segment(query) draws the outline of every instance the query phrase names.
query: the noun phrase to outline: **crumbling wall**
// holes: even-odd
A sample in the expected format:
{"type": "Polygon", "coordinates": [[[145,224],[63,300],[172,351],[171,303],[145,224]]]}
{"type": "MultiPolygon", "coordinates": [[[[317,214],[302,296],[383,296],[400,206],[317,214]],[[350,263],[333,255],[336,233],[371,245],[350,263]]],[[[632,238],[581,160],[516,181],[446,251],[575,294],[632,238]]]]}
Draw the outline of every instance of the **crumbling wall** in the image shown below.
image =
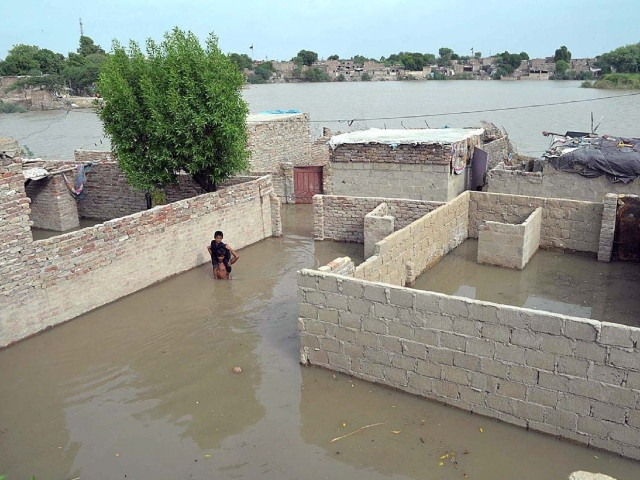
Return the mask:
{"type": "Polygon", "coordinates": [[[395,221],[394,217],[388,214],[388,208],[387,204],[383,202],[371,212],[365,215],[364,224],[364,259],[369,258],[375,252],[375,244],[382,240],[395,231],[395,221]]]}
{"type": "Polygon", "coordinates": [[[270,177],[262,177],[215,192],[157,207],[66,234],[34,242],[30,232],[28,199],[25,193],[21,164],[2,161],[0,173],[0,265],[0,347],[4,346],[72,318],[173,275],[210,261],[207,247],[215,230],[222,229],[237,249],[281,232],[276,230],[279,225],[279,202],[273,193],[270,177]]]}

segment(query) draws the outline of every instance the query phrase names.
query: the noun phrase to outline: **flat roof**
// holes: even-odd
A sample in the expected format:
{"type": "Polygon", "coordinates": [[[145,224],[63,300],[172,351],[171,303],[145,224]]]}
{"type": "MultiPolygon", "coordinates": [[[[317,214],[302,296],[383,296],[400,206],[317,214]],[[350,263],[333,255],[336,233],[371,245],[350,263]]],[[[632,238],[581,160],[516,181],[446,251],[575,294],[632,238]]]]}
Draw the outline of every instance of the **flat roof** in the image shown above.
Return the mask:
{"type": "Polygon", "coordinates": [[[381,129],[373,128],[371,129],[351,132],[333,136],[329,141],[329,145],[333,148],[343,144],[351,144],[372,143],[393,145],[404,144],[449,144],[463,141],[473,136],[478,136],[484,134],[484,129],[480,128],[467,129],[453,128],[431,129],[381,129]]]}
{"type": "Polygon", "coordinates": [[[247,116],[247,122],[252,122],[259,123],[273,121],[279,121],[284,119],[297,117],[305,114],[301,112],[299,113],[261,113],[251,114],[247,116]]]}

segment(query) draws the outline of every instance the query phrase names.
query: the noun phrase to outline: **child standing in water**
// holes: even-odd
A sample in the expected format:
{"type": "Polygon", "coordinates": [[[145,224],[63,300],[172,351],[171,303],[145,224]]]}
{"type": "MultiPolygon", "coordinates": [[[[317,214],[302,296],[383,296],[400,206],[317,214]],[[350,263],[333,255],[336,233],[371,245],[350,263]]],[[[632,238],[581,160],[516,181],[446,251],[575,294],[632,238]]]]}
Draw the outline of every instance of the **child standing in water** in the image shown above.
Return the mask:
{"type": "Polygon", "coordinates": [[[224,234],[220,231],[216,231],[214,235],[214,239],[208,247],[208,250],[211,256],[214,276],[217,279],[231,279],[231,265],[239,259],[239,255],[227,244],[226,246],[222,241],[224,234]]]}

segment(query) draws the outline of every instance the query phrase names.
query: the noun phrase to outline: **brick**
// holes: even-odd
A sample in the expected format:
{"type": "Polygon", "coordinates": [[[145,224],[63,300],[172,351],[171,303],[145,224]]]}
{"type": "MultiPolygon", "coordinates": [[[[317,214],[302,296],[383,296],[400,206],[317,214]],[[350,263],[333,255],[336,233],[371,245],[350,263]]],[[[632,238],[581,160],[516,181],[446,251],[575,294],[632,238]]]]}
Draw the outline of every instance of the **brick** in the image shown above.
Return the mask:
{"type": "Polygon", "coordinates": [[[375,379],[382,380],[383,378],[383,366],[381,365],[372,363],[365,360],[358,360],[358,371],[363,374],[370,377],[375,379]]]}
{"type": "Polygon", "coordinates": [[[586,360],[574,357],[557,356],[557,372],[559,373],[585,378],[587,378],[587,373],[589,366],[589,362],[586,360]]]}
{"type": "Polygon", "coordinates": [[[325,351],[339,353],[340,351],[340,344],[338,340],[333,338],[321,337],[319,338],[320,344],[320,348],[325,351]]]}
{"type": "Polygon", "coordinates": [[[401,354],[394,355],[392,353],[390,357],[391,361],[391,366],[402,369],[405,371],[416,371],[418,359],[407,357],[401,354]]]}
{"type": "Polygon", "coordinates": [[[364,284],[354,281],[350,281],[344,280],[342,282],[342,294],[349,297],[359,298],[363,298],[364,292],[364,284]]]}
{"type": "Polygon", "coordinates": [[[384,379],[394,385],[403,386],[408,385],[407,371],[403,369],[392,367],[386,367],[383,369],[384,379]]]}
{"type": "Polygon", "coordinates": [[[468,353],[480,356],[491,358],[495,355],[495,342],[487,340],[480,338],[472,338],[467,338],[466,342],[465,351],[468,353]]]}
{"type": "Polygon", "coordinates": [[[391,366],[391,361],[390,354],[386,351],[375,348],[364,348],[364,359],[369,362],[381,365],[387,366],[391,366]]]}
{"type": "Polygon", "coordinates": [[[408,290],[394,289],[390,289],[390,302],[394,305],[406,307],[410,308],[414,306],[413,305],[415,294],[414,292],[408,290]]]}
{"type": "Polygon", "coordinates": [[[480,390],[463,385],[459,385],[458,389],[459,391],[459,397],[462,401],[467,403],[471,405],[484,405],[485,399],[485,392],[480,390]]]}
{"type": "Polygon", "coordinates": [[[437,364],[444,365],[453,365],[453,351],[448,349],[433,347],[427,347],[426,350],[427,354],[426,359],[437,364]]]}
{"type": "Polygon", "coordinates": [[[458,317],[454,317],[453,322],[453,330],[454,332],[469,336],[479,336],[480,334],[481,327],[480,323],[475,321],[463,319],[458,317]]]}
{"type": "Polygon", "coordinates": [[[504,325],[516,328],[527,329],[530,327],[530,314],[524,310],[508,307],[502,307],[497,311],[498,323],[504,325]]]}
{"type": "Polygon", "coordinates": [[[326,292],[331,292],[338,293],[338,285],[336,277],[328,276],[323,276],[319,278],[318,286],[319,290],[326,292]]]}
{"type": "Polygon", "coordinates": [[[587,378],[596,381],[619,386],[623,384],[627,378],[627,374],[626,370],[605,365],[592,364],[588,371],[587,378]]]}
{"type": "Polygon", "coordinates": [[[566,319],[565,324],[565,334],[567,337],[588,342],[595,342],[596,339],[599,332],[599,322],[589,321],[581,321],[570,319],[566,319]]]}
{"type": "Polygon", "coordinates": [[[536,385],[538,378],[538,371],[532,368],[520,365],[508,365],[508,372],[507,376],[510,381],[519,382],[528,385],[536,385]]]}
{"type": "Polygon", "coordinates": [[[318,316],[318,310],[316,306],[306,303],[299,303],[299,316],[308,319],[313,320],[317,320],[318,316]]]}
{"type": "MultiPolygon", "coordinates": [[[[469,319],[481,321],[485,324],[483,328],[484,328],[489,324],[498,324],[498,315],[497,317],[498,308],[494,306],[478,302],[471,302],[468,304],[469,312],[469,319]]],[[[495,340],[499,340],[498,338],[494,338],[495,340]]]]}
{"type": "Polygon", "coordinates": [[[475,371],[479,370],[481,357],[476,356],[465,353],[455,351],[454,353],[453,362],[454,366],[462,368],[468,370],[475,371]]]}
{"type": "Polygon", "coordinates": [[[573,340],[569,339],[565,337],[545,334],[541,334],[542,336],[542,340],[541,351],[548,353],[554,353],[567,356],[571,356],[573,353],[573,340]]]}
{"type": "Polygon", "coordinates": [[[420,375],[409,372],[408,375],[408,385],[416,390],[416,391],[424,393],[429,393],[433,391],[433,379],[420,375]]]}
{"type": "Polygon", "coordinates": [[[546,372],[540,371],[538,383],[540,387],[546,388],[552,390],[560,392],[569,392],[569,385],[574,382],[574,380],[565,375],[557,374],[546,372]]]}
{"type": "Polygon", "coordinates": [[[369,284],[365,284],[364,289],[364,299],[382,303],[386,303],[386,297],[385,288],[381,286],[369,284]]]}
{"type": "Polygon", "coordinates": [[[606,385],[603,399],[613,405],[616,405],[624,407],[636,408],[640,407],[640,392],[631,390],[627,387],[618,387],[610,385],[606,385]]]}
{"type": "Polygon", "coordinates": [[[407,326],[399,323],[392,322],[388,324],[388,334],[402,339],[413,340],[415,336],[416,329],[407,326]]]}
{"type": "Polygon", "coordinates": [[[362,321],[362,315],[344,311],[340,311],[338,317],[338,323],[343,326],[356,329],[361,329],[362,321]]]}
{"type": "Polygon", "coordinates": [[[563,410],[554,409],[550,409],[545,412],[544,422],[564,429],[571,430],[576,430],[577,426],[578,419],[578,415],[572,412],[568,412],[563,410]]]}
{"type": "Polygon", "coordinates": [[[441,366],[435,363],[427,361],[421,360],[417,360],[416,371],[419,374],[427,377],[436,378],[440,378],[441,374],[441,366]]]}
{"type": "Polygon", "coordinates": [[[636,350],[624,350],[617,348],[611,348],[608,363],[614,366],[633,370],[640,371],[640,351],[636,350]]]}
{"type": "Polygon", "coordinates": [[[542,336],[535,332],[528,330],[517,329],[513,329],[511,334],[510,341],[511,344],[537,350],[542,344],[542,336]]]}
{"type": "Polygon", "coordinates": [[[501,378],[502,379],[506,379],[508,374],[508,365],[500,361],[486,358],[481,358],[480,363],[479,371],[487,374],[493,377],[501,378]]]}
{"type": "Polygon", "coordinates": [[[514,415],[520,418],[528,421],[532,421],[543,422],[544,417],[546,412],[549,408],[537,404],[533,404],[523,401],[514,400],[511,404],[513,411],[514,415]]]}
{"type": "Polygon", "coordinates": [[[435,395],[455,399],[458,397],[458,385],[454,383],[441,381],[433,381],[433,391],[435,395]]]}
{"type": "Polygon", "coordinates": [[[625,347],[629,348],[633,347],[633,343],[631,335],[632,328],[623,325],[611,324],[606,322],[602,322],[600,334],[598,342],[605,345],[625,347]]]}
{"type": "Polygon", "coordinates": [[[415,342],[407,340],[402,341],[403,350],[403,354],[404,354],[410,357],[426,360],[428,356],[427,352],[427,348],[422,344],[415,342]]]}
{"type": "Polygon", "coordinates": [[[430,292],[419,292],[416,296],[416,302],[415,306],[416,310],[418,310],[429,313],[440,313],[439,305],[439,301],[440,295],[434,294],[430,292]]]}
{"type": "Polygon", "coordinates": [[[356,299],[351,299],[349,302],[349,311],[356,313],[369,315],[373,305],[370,301],[366,300],[356,299]]]}
{"type": "Polygon", "coordinates": [[[464,351],[467,339],[467,337],[460,335],[449,333],[444,331],[439,333],[440,339],[440,346],[446,348],[453,350],[464,351]]]}
{"type": "Polygon", "coordinates": [[[331,352],[327,352],[328,361],[329,365],[336,368],[340,370],[347,371],[351,370],[351,362],[350,358],[349,358],[344,355],[337,353],[331,352]]]}
{"type": "Polygon", "coordinates": [[[591,400],[583,397],[567,393],[559,393],[557,397],[558,399],[557,404],[558,408],[568,411],[574,412],[581,416],[586,416],[590,415],[591,409],[591,400]]]}
{"type": "Polygon", "coordinates": [[[488,323],[484,323],[482,326],[481,336],[488,339],[497,341],[501,343],[509,343],[511,335],[511,330],[509,327],[502,325],[488,323]]]}
{"type": "Polygon", "coordinates": [[[451,382],[462,385],[469,385],[469,373],[466,371],[456,367],[445,365],[442,366],[441,376],[442,380],[451,382]]]}
{"type": "Polygon", "coordinates": [[[497,393],[514,399],[524,400],[526,393],[526,388],[525,384],[503,380],[498,382],[497,389],[497,393]]]}
{"type": "Polygon", "coordinates": [[[591,411],[591,416],[596,419],[605,420],[616,423],[623,424],[625,423],[626,414],[626,410],[622,408],[598,401],[592,400],[591,411]]]}
{"type": "Polygon", "coordinates": [[[322,322],[332,323],[337,324],[338,322],[338,310],[324,308],[318,310],[318,320],[322,322]]]}
{"type": "Polygon", "coordinates": [[[326,306],[330,308],[334,308],[345,311],[348,310],[349,303],[348,298],[340,294],[330,293],[326,293],[326,306]]]}
{"type": "Polygon", "coordinates": [[[308,290],[310,291],[305,291],[305,300],[310,304],[317,306],[324,306],[326,303],[326,298],[323,292],[314,291],[308,290]]]}
{"type": "Polygon", "coordinates": [[[577,395],[593,399],[603,399],[605,394],[605,389],[603,384],[589,380],[577,379],[573,379],[568,385],[568,392],[577,395]]]}
{"type": "Polygon", "coordinates": [[[577,357],[583,358],[585,359],[603,363],[605,360],[607,353],[606,348],[594,342],[576,341],[575,345],[574,354],[577,357]]]}
{"type": "Polygon", "coordinates": [[[531,330],[536,332],[545,333],[556,335],[561,335],[563,331],[564,327],[564,319],[560,317],[550,316],[535,315],[530,318],[530,326],[531,330]]]}
{"type": "Polygon", "coordinates": [[[525,364],[525,349],[518,346],[510,345],[505,345],[500,343],[496,343],[495,350],[495,358],[502,361],[520,364],[525,364]]]}

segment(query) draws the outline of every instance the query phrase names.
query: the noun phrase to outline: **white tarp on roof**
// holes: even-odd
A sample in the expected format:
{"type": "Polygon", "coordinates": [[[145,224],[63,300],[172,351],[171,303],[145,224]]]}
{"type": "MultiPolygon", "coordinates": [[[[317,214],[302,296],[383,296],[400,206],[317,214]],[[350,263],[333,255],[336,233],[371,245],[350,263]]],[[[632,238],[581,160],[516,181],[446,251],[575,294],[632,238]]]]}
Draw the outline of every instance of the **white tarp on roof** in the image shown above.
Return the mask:
{"type": "Polygon", "coordinates": [[[393,145],[406,144],[448,144],[463,141],[473,136],[479,136],[484,133],[484,129],[480,128],[474,129],[457,129],[453,128],[433,129],[379,129],[373,128],[371,129],[351,132],[333,136],[330,140],[329,145],[334,149],[338,146],[344,144],[350,144],[373,143],[393,145]]]}

